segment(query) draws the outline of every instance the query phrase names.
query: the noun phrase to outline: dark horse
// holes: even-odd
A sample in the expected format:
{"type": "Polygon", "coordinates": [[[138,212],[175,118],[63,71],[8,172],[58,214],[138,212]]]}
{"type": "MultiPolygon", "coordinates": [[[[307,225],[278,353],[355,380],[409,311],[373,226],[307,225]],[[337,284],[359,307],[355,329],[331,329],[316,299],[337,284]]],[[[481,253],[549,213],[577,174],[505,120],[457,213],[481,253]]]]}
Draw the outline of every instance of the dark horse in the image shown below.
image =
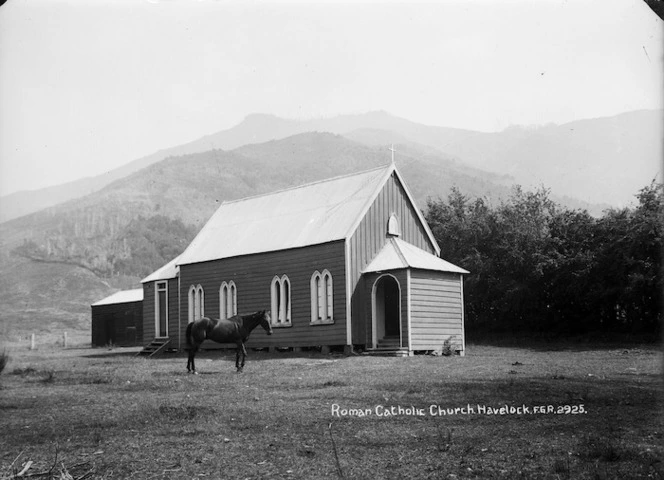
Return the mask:
{"type": "Polygon", "coordinates": [[[272,330],[269,313],[264,310],[252,314],[243,316],[237,315],[228,319],[212,319],[205,317],[188,324],[186,331],[186,339],[189,350],[187,368],[188,372],[196,373],[194,358],[202,342],[207,339],[220,343],[233,343],[237,344],[236,364],[237,372],[241,373],[245,363],[246,349],[244,345],[253,329],[260,325],[264,328],[268,335],[272,335],[272,330]]]}

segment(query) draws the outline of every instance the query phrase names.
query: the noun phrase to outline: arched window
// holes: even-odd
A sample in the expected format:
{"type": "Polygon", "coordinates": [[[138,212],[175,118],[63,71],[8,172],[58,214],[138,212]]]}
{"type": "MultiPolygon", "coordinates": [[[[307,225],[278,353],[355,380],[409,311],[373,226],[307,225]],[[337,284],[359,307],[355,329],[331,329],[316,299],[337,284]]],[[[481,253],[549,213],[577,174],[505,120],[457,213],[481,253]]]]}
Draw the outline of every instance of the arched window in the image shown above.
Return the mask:
{"type": "Polygon", "coordinates": [[[198,298],[197,302],[198,310],[198,319],[199,319],[205,316],[204,307],[204,291],[202,286],[198,284],[197,288],[197,292],[198,298]]]}
{"type": "Polygon", "coordinates": [[[188,299],[188,321],[192,322],[201,318],[204,316],[204,291],[201,285],[196,286],[192,285],[189,290],[188,299]]]}
{"type": "Polygon", "coordinates": [[[220,318],[230,318],[237,315],[237,290],[233,281],[229,282],[222,282],[219,292],[220,302],[220,318]]]}
{"type": "Polygon", "coordinates": [[[196,287],[192,285],[189,289],[188,296],[188,322],[190,323],[194,321],[195,319],[194,313],[195,295],[196,287]]]}
{"type": "Polygon", "coordinates": [[[233,281],[231,281],[229,285],[229,292],[230,302],[229,300],[230,312],[229,318],[230,317],[237,315],[237,290],[235,285],[233,281]]]}
{"type": "Polygon", "coordinates": [[[395,214],[394,214],[392,215],[391,215],[388,221],[387,231],[388,235],[395,236],[399,236],[401,233],[399,223],[397,218],[395,214]]]}
{"type": "Polygon", "coordinates": [[[334,321],[333,314],[333,283],[331,274],[327,269],[321,273],[317,271],[312,275],[310,283],[311,295],[311,323],[331,323],[334,321]]]}
{"type": "Polygon", "coordinates": [[[271,315],[273,326],[291,326],[291,307],[290,282],[287,276],[283,275],[281,278],[277,276],[274,277],[271,284],[271,315]]]}

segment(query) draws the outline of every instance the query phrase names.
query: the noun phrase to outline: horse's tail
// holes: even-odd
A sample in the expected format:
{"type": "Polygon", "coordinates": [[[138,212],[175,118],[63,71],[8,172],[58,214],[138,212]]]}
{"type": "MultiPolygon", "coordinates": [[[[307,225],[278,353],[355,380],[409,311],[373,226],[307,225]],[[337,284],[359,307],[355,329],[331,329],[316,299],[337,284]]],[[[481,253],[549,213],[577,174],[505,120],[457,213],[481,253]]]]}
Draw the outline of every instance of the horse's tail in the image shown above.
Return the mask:
{"type": "Polygon", "coordinates": [[[186,329],[186,342],[188,346],[192,346],[191,337],[192,325],[193,327],[194,322],[189,322],[186,329]]]}

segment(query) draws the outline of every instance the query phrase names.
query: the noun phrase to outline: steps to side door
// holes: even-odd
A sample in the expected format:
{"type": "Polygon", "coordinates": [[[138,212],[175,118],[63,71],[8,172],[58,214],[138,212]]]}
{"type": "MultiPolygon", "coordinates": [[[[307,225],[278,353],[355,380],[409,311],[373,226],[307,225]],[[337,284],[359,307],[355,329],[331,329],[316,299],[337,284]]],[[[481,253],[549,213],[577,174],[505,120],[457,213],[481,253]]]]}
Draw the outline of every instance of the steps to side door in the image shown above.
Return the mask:
{"type": "Polygon", "coordinates": [[[142,356],[146,358],[149,358],[154,356],[165,352],[167,346],[170,342],[170,338],[155,338],[150,344],[145,346],[136,356],[142,356]]]}

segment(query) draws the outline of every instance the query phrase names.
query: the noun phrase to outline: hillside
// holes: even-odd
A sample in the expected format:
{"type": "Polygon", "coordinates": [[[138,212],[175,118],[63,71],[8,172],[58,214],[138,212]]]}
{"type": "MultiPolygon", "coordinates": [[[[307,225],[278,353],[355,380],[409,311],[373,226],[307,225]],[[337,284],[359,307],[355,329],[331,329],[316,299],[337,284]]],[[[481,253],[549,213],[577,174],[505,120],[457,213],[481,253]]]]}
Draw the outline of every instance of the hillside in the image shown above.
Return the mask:
{"type": "Polygon", "coordinates": [[[136,283],[136,278],[117,277],[108,279],[101,278],[87,269],[66,263],[51,263],[35,261],[20,257],[13,257],[9,261],[5,258],[0,267],[0,286],[2,306],[0,313],[0,337],[10,343],[21,339],[25,340],[30,334],[35,333],[39,343],[43,343],[45,337],[52,341],[58,338],[66,331],[70,334],[89,337],[90,327],[90,304],[114,291],[127,288],[136,283]]]}
{"type": "Polygon", "coordinates": [[[541,127],[512,127],[497,133],[474,132],[413,124],[395,118],[392,125],[385,125],[380,136],[365,130],[347,132],[348,137],[366,144],[389,143],[389,132],[413,142],[433,148],[465,164],[482,170],[511,176],[520,184],[529,188],[545,185],[561,198],[565,197],[579,201],[595,214],[601,213],[602,208],[595,208],[592,204],[617,207],[631,203],[635,192],[655,179],[662,179],[662,168],[664,128],[664,112],[659,109],[626,113],[611,117],[582,120],[562,125],[549,125],[541,127]]]}
{"type": "MultiPolygon", "coordinates": [[[[76,329],[81,332],[89,331],[89,304],[117,290],[137,286],[140,279],[181,252],[221,202],[277,190],[387,164],[391,154],[382,141],[391,134],[383,130],[359,129],[347,134],[364,142],[360,143],[329,133],[305,133],[283,139],[242,146],[232,151],[216,150],[168,158],[152,164],[89,195],[0,224],[0,299],[3,305],[0,320],[5,329],[10,324],[13,334],[31,332],[35,327],[76,329]]],[[[404,143],[395,143],[397,165],[422,209],[428,197],[445,197],[454,185],[467,195],[484,197],[493,204],[508,195],[515,180],[507,175],[491,173],[472,167],[432,147],[422,146],[401,138],[404,143]]]]}
{"type": "MultiPolygon", "coordinates": [[[[642,111],[628,113],[612,117],[578,121],[558,126],[548,126],[532,130],[513,132],[517,136],[521,136],[520,140],[509,149],[498,151],[495,160],[497,166],[503,171],[515,177],[524,185],[544,183],[558,194],[571,196],[595,203],[606,203],[616,207],[626,205],[632,201],[634,193],[654,179],[662,180],[662,169],[664,129],[664,118],[661,111],[642,111]]],[[[479,168],[483,168],[483,163],[472,163],[479,168]]],[[[471,161],[470,155],[465,155],[466,160],[471,161]]]]}
{"type": "MultiPolygon", "coordinates": [[[[5,252],[33,241],[49,255],[61,249],[71,257],[83,250],[93,252],[95,244],[104,244],[98,251],[122,255],[126,230],[131,220],[140,217],[164,216],[197,229],[209,218],[221,201],[235,199],[276,190],[374,167],[390,162],[390,152],[384,148],[368,147],[335,135],[323,133],[307,133],[281,140],[245,146],[230,152],[217,150],[165,159],[113,183],[90,195],[1,224],[0,232],[5,252]]],[[[480,171],[443,157],[425,153],[412,146],[397,145],[397,161],[422,208],[428,196],[446,195],[454,184],[469,194],[496,200],[508,193],[513,179],[480,171]]],[[[91,262],[87,267],[98,268],[91,262]]]]}
{"type": "Polygon", "coordinates": [[[661,175],[662,139],[664,135],[664,113],[660,109],[627,113],[611,117],[583,120],[563,125],[548,125],[544,127],[512,127],[500,132],[482,132],[418,124],[380,111],[357,115],[345,115],[324,119],[298,121],[260,114],[250,115],[235,127],[202,137],[192,142],[158,151],[153,154],[133,161],[111,172],[59,186],[30,192],[20,192],[0,198],[0,223],[98,190],[145,167],[169,157],[205,152],[217,149],[228,151],[247,145],[264,143],[308,132],[328,132],[345,136],[354,141],[370,146],[395,144],[428,148],[434,156],[500,175],[508,175],[527,188],[546,184],[561,198],[574,199],[571,206],[586,206],[598,215],[605,206],[622,206],[632,201],[634,192],[651,181],[657,175],[661,175]]]}
{"type": "MultiPolygon", "coordinates": [[[[84,330],[89,327],[89,304],[118,289],[136,286],[140,279],[181,252],[221,202],[285,188],[383,165],[390,161],[390,152],[383,148],[365,146],[336,135],[325,133],[307,133],[281,140],[242,147],[230,152],[217,150],[165,159],[106,186],[98,192],[1,224],[0,297],[3,307],[0,317],[2,323],[14,323],[28,313],[40,321],[53,322],[71,327],[72,322],[84,330]]],[[[425,206],[427,197],[445,196],[453,184],[464,188],[474,195],[485,194],[494,201],[508,193],[511,179],[471,169],[451,160],[422,153],[412,146],[396,144],[398,165],[421,207],[425,206]]],[[[21,328],[32,328],[31,323],[20,322],[21,328]]]]}

